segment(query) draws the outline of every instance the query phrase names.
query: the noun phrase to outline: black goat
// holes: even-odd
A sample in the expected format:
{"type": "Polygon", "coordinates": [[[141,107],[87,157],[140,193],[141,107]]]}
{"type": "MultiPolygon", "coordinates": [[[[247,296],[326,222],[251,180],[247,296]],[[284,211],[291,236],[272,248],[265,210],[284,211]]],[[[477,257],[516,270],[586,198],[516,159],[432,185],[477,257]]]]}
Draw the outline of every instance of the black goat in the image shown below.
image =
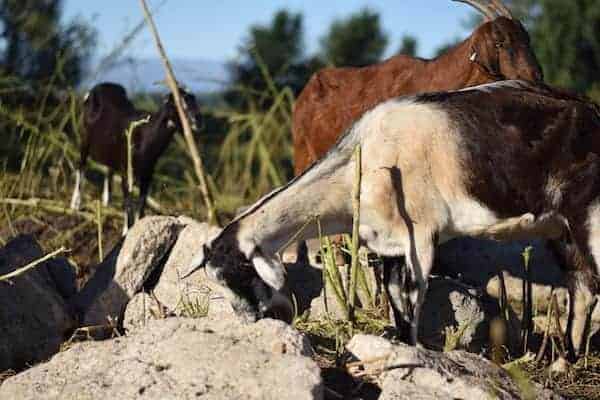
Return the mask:
{"type": "MultiPolygon", "coordinates": [[[[76,183],[71,202],[71,208],[79,209],[81,202],[82,176],[88,156],[109,168],[105,177],[103,195],[103,201],[106,206],[110,200],[112,176],[114,171],[121,173],[125,213],[125,231],[133,222],[135,217],[143,216],[146,200],[151,183],[155,165],[158,159],[166,149],[176,131],[182,131],[180,121],[172,94],[167,95],[158,111],[153,113],[137,110],[128,98],[125,90],[121,85],[106,82],[95,85],[85,97],[83,107],[83,132],[80,148],[80,159],[76,175],[76,183]],[[127,163],[127,142],[125,132],[131,123],[148,117],[148,122],[141,124],[132,131],[132,162],[134,178],[140,189],[140,195],[137,206],[134,210],[126,179],[127,163]]],[[[198,109],[195,97],[180,88],[184,104],[190,114],[196,117],[198,109]]]]}

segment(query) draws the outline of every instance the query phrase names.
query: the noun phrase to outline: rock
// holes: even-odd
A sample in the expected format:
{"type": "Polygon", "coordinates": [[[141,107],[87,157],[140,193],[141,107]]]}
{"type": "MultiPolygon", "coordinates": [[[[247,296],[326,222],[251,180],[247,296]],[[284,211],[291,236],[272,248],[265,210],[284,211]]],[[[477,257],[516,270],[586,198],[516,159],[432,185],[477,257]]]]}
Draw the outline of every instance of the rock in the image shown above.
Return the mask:
{"type": "Polygon", "coordinates": [[[231,313],[232,311],[228,301],[221,295],[221,288],[206,277],[203,269],[197,271],[185,279],[179,278],[185,274],[193,258],[201,247],[220,232],[220,228],[197,222],[187,217],[180,217],[180,222],[187,224],[180,233],[165,263],[164,268],[156,286],[152,289],[154,294],[160,303],[166,307],[167,312],[177,315],[190,314],[186,309],[186,305],[208,303],[210,312],[221,313],[231,313]]]}
{"type": "Polygon", "coordinates": [[[108,319],[119,320],[122,316],[129,300],[145,286],[153,286],[161,273],[161,267],[182,226],[178,219],[173,217],[158,217],[154,216],[144,218],[137,222],[129,231],[124,241],[118,244],[105,259],[95,274],[75,298],[74,303],[83,315],[82,325],[106,325],[108,319]]]}
{"type": "MultiPolygon", "coordinates": [[[[429,287],[421,315],[419,330],[419,338],[422,344],[431,349],[440,350],[444,348],[446,333],[446,328],[451,328],[456,332],[461,332],[457,337],[456,348],[466,349],[473,352],[479,352],[487,345],[489,333],[488,324],[493,314],[495,306],[487,304],[484,294],[476,289],[453,279],[438,277],[431,277],[429,281],[429,287]]],[[[296,295],[301,311],[305,297],[311,300],[310,313],[313,318],[326,314],[322,287],[321,270],[310,266],[302,269],[295,264],[288,268],[288,276],[291,281],[290,285],[296,295]]],[[[344,318],[343,310],[329,288],[327,298],[329,314],[337,318],[344,318]]]]}
{"type": "Polygon", "coordinates": [[[453,398],[481,400],[490,398],[499,399],[522,399],[522,390],[531,390],[533,397],[540,399],[559,399],[560,397],[533,384],[523,388],[519,388],[507,371],[480,356],[463,351],[439,352],[401,344],[393,344],[381,337],[360,334],[353,337],[347,346],[348,351],[365,363],[363,367],[367,373],[378,375],[382,391],[379,400],[407,400],[418,399],[427,400],[453,398]]]}
{"type": "Polygon", "coordinates": [[[569,363],[566,359],[562,357],[558,357],[549,367],[549,371],[554,374],[564,374],[568,372],[570,368],[570,364],[569,363]]]}
{"type": "MultiPolygon", "coordinates": [[[[12,279],[10,283],[0,281],[0,371],[11,369],[17,370],[36,362],[46,359],[58,351],[63,340],[75,327],[75,322],[65,301],[58,291],[50,268],[57,266],[57,262],[46,262],[12,279]]],[[[10,241],[0,251],[0,275],[11,272],[43,256],[43,251],[32,236],[21,235],[10,241]]]]}
{"type": "MultiPolygon", "coordinates": [[[[407,400],[418,399],[427,400],[453,398],[481,400],[490,398],[499,399],[521,399],[521,390],[504,369],[477,355],[463,351],[453,351],[444,353],[401,344],[385,345],[385,339],[376,336],[360,335],[353,338],[347,348],[364,361],[385,358],[381,366],[379,379],[382,391],[379,400],[407,400]]],[[[530,389],[535,391],[536,398],[560,398],[533,385],[530,389]]]]}
{"type": "Polygon", "coordinates": [[[489,335],[489,328],[488,324],[490,316],[486,314],[483,302],[483,294],[475,289],[455,280],[441,277],[430,277],[429,286],[419,324],[419,339],[423,345],[430,349],[443,350],[446,342],[446,336],[451,333],[452,337],[448,339],[454,342],[451,349],[464,349],[474,352],[480,352],[487,343],[489,335]]]}
{"type": "Polygon", "coordinates": [[[6,380],[0,388],[0,398],[29,400],[46,399],[176,399],[200,398],[209,400],[226,399],[323,399],[323,390],[319,367],[308,356],[311,352],[307,339],[292,328],[279,321],[265,320],[247,326],[233,320],[169,318],[149,321],[145,328],[135,331],[132,335],[102,342],[85,342],[74,345],[51,360],[6,380]]]}
{"type": "Polygon", "coordinates": [[[140,292],[133,297],[128,303],[125,310],[123,318],[123,328],[127,331],[132,331],[140,328],[146,325],[150,319],[165,318],[162,314],[164,312],[164,308],[160,307],[152,297],[147,292],[140,292]]]}
{"type": "Polygon", "coordinates": [[[384,338],[372,335],[358,334],[353,336],[351,340],[347,343],[346,348],[349,352],[359,360],[371,360],[389,356],[393,350],[394,346],[390,341],[384,338]]]}

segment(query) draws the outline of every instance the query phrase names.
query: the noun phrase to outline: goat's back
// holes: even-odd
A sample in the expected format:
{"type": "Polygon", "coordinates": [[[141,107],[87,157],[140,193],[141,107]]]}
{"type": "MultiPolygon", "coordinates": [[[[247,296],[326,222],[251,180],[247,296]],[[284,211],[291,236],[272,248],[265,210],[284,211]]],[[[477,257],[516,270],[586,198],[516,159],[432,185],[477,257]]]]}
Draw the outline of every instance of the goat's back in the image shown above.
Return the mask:
{"type": "Polygon", "coordinates": [[[83,133],[82,144],[93,159],[112,168],[119,169],[123,167],[124,161],[124,153],[125,131],[131,122],[142,114],[137,110],[129,99],[125,90],[121,85],[106,82],[95,85],[86,95],[83,106],[83,133]]]}

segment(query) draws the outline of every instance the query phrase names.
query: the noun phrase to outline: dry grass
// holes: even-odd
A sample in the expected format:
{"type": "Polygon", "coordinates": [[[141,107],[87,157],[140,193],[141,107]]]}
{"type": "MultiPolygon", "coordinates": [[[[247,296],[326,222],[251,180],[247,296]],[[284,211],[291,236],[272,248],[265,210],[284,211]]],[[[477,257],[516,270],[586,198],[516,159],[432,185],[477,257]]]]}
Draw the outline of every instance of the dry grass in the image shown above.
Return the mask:
{"type": "Polygon", "coordinates": [[[596,400],[600,399],[600,353],[596,352],[591,354],[587,358],[581,357],[576,364],[572,365],[568,373],[560,375],[551,375],[548,370],[548,363],[532,361],[523,365],[524,370],[526,371],[530,379],[551,389],[562,396],[571,399],[577,399],[596,400]]]}

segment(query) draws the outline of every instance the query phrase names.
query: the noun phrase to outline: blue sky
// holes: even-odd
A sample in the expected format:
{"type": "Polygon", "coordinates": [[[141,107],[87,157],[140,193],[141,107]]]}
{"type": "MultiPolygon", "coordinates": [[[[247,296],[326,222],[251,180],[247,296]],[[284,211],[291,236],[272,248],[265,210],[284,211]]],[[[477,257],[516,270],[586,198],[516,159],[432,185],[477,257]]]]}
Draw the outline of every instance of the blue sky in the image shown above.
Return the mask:
{"type": "MultiPolygon", "coordinates": [[[[245,36],[250,25],[267,23],[277,9],[285,8],[304,14],[305,44],[307,52],[317,51],[319,38],[326,32],[331,22],[337,18],[342,18],[366,6],[380,13],[384,29],[389,36],[388,55],[396,50],[402,35],[408,33],[415,35],[419,41],[419,54],[429,58],[437,46],[456,37],[464,37],[468,34],[461,24],[471,12],[471,8],[464,4],[446,0],[277,0],[219,0],[215,1],[195,0],[168,0],[155,17],[160,33],[169,56],[179,58],[200,58],[217,61],[226,61],[235,58],[238,46],[245,36]]],[[[124,35],[140,21],[142,15],[139,0],[64,0],[64,18],[69,19],[76,16],[80,16],[91,22],[99,32],[98,55],[102,55],[114,47],[124,35]]],[[[128,49],[127,54],[136,57],[155,57],[156,51],[146,29],[128,49]]],[[[150,0],[150,4],[158,4],[161,0],[150,0]]]]}

